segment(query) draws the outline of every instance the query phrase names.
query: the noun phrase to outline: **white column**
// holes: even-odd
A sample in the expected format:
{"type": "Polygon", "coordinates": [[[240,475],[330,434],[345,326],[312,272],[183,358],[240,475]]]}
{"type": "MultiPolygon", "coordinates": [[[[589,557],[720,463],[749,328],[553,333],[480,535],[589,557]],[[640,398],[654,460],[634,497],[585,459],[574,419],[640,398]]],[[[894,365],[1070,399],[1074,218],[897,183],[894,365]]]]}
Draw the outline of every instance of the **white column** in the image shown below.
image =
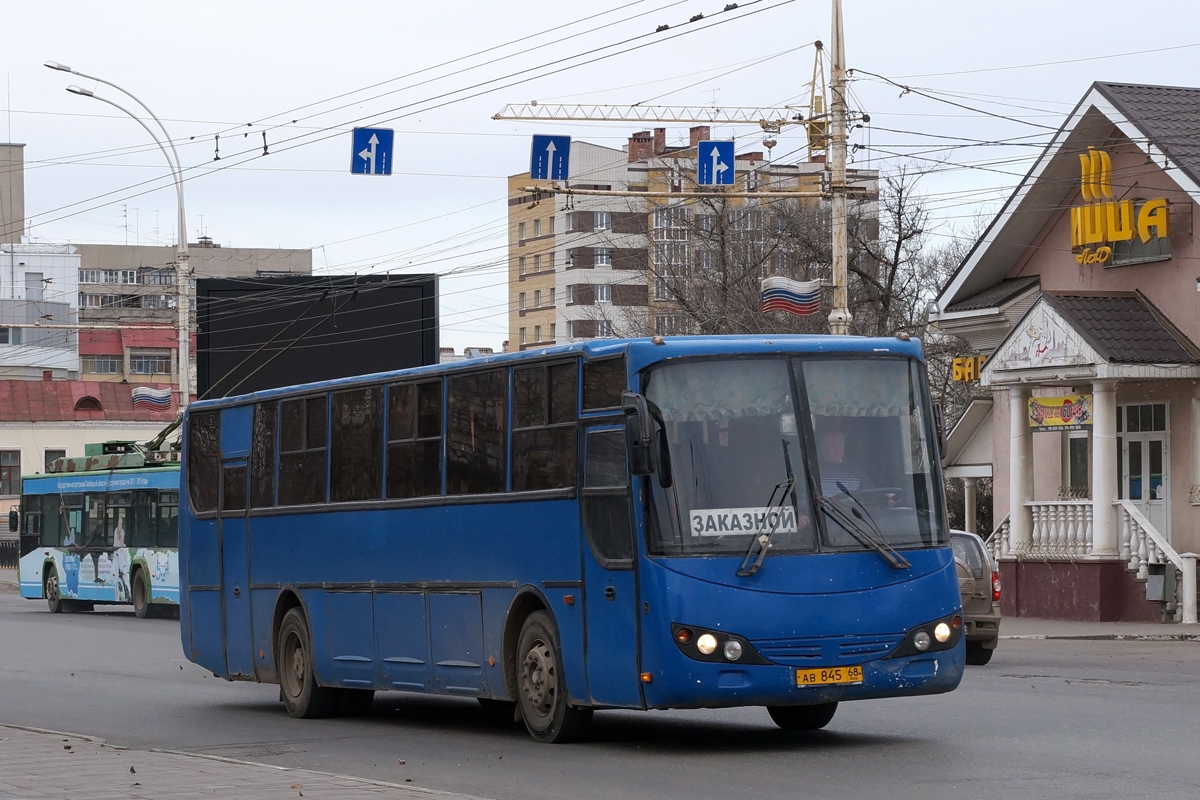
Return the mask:
{"type": "Polygon", "coordinates": [[[1031,510],[1024,504],[1033,500],[1033,468],[1032,433],[1028,420],[1028,401],[1030,394],[1028,387],[1013,386],[1009,388],[1010,414],[1009,489],[1010,545],[1014,553],[1023,554],[1031,548],[1033,528],[1031,510]]]}
{"type": "Polygon", "coordinates": [[[964,505],[965,529],[969,532],[975,533],[977,525],[976,516],[976,509],[977,499],[976,494],[977,478],[971,477],[963,478],[964,484],[964,505]]]}
{"type": "Polygon", "coordinates": [[[1112,502],[1117,498],[1118,478],[1116,464],[1116,385],[1114,381],[1098,380],[1093,382],[1092,480],[1093,524],[1093,556],[1117,556],[1119,548],[1119,537],[1117,527],[1117,515],[1112,502]]]}

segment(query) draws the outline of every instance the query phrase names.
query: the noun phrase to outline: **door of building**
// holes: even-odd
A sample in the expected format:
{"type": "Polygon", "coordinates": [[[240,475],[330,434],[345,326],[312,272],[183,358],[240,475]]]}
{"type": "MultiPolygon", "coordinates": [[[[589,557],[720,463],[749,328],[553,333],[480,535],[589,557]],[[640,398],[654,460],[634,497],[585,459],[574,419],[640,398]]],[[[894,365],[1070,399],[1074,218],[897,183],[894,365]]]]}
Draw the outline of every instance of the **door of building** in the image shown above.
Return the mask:
{"type": "Polygon", "coordinates": [[[1119,497],[1130,500],[1160,533],[1170,541],[1170,516],[1169,509],[1170,471],[1168,404],[1163,403],[1120,406],[1118,417],[1118,456],[1121,475],[1119,497]]]}

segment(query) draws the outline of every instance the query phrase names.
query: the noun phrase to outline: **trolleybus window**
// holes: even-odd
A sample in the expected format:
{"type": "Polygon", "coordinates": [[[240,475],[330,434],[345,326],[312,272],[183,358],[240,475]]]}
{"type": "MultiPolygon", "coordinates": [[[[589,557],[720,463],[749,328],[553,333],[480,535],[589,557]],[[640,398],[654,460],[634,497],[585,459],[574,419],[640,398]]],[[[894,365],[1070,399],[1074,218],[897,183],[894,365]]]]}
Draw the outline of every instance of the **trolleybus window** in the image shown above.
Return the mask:
{"type": "Polygon", "coordinates": [[[193,510],[197,512],[216,511],[218,503],[220,464],[219,437],[219,411],[192,413],[189,420],[188,465],[190,499],[193,510]]]}
{"type": "Polygon", "coordinates": [[[396,384],[388,387],[387,498],[405,498],[440,495],[442,491],[442,382],[438,380],[414,384],[396,384]]]}

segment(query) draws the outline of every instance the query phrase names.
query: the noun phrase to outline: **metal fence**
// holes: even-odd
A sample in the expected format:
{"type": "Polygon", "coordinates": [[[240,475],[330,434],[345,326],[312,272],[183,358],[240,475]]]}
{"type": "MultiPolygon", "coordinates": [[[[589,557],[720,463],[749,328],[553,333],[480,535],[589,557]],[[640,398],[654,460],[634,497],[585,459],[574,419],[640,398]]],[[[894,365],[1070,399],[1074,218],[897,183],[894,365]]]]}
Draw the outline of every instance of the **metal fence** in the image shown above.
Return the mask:
{"type": "Polygon", "coordinates": [[[5,568],[16,569],[19,565],[19,545],[17,540],[4,540],[0,542],[0,568],[5,568]]]}

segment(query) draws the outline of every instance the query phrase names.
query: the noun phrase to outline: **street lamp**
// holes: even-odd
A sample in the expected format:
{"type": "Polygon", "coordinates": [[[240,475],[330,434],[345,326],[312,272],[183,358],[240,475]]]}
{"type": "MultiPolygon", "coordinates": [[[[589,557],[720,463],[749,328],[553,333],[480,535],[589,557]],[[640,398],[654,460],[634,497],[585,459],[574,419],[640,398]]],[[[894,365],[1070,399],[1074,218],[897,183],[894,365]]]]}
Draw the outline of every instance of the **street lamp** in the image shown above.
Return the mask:
{"type": "Polygon", "coordinates": [[[129,97],[143,109],[157,125],[162,134],[162,139],[138,116],[114,101],[97,95],[91,90],[73,85],[66,88],[68,92],[100,101],[115,107],[139,123],[159,147],[168,163],[176,187],[178,214],[178,233],[176,275],[178,321],[178,358],[179,390],[178,407],[181,413],[187,407],[190,396],[190,333],[189,316],[190,308],[189,276],[188,272],[189,260],[182,169],[176,148],[161,120],[140,100],[122,87],[101,78],[85,74],[59,62],[47,61],[45,67],[65,72],[112,87],[129,97]]]}

